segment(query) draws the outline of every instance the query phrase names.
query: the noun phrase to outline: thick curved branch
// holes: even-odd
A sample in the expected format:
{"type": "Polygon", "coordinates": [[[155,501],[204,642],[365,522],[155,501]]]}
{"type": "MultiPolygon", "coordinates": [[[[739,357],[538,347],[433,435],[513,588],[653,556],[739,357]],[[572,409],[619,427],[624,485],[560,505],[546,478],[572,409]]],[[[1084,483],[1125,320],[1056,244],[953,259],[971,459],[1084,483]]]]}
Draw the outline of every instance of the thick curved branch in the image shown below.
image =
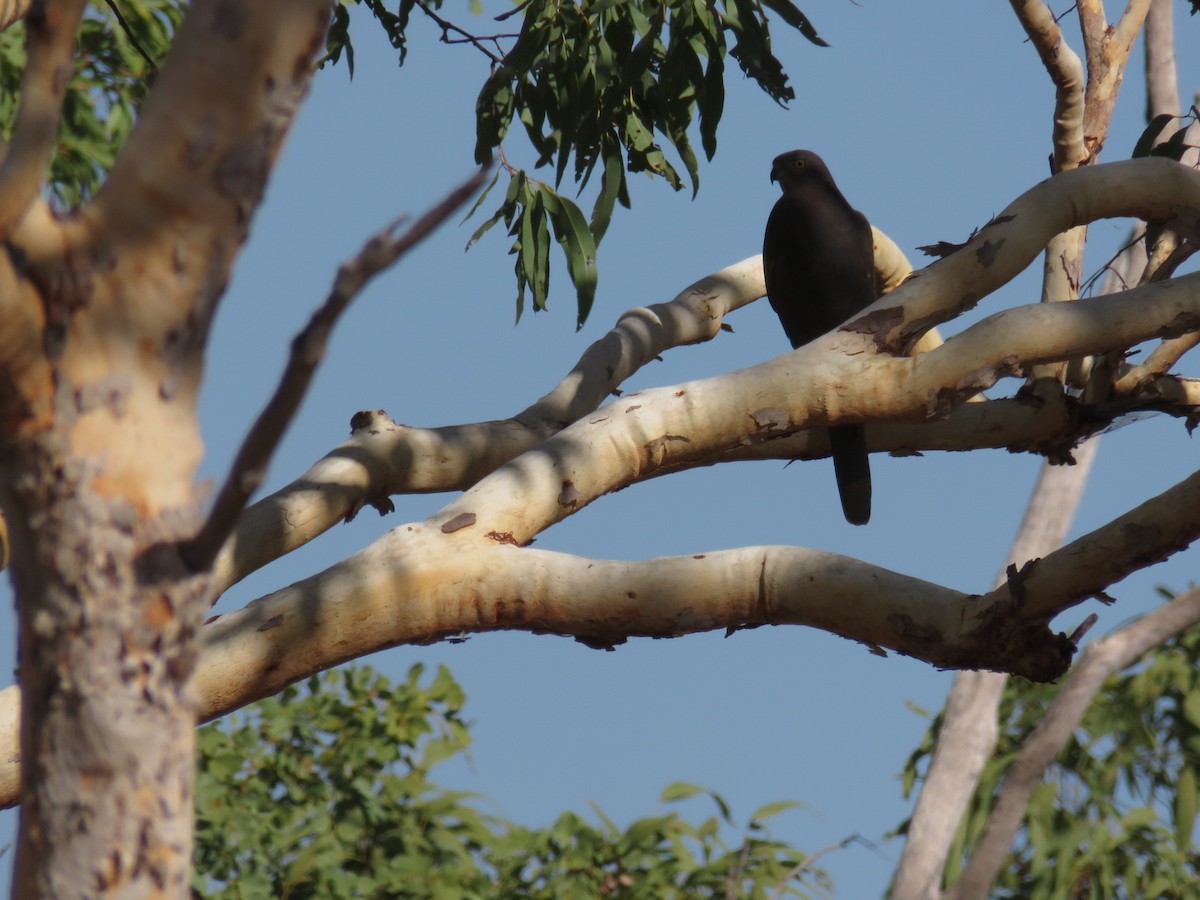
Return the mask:
{"type": "MultiPolygon", "coordinates": [[[[7,240],[38,195],[55,147],[62,102],[74,71],[75,37],[87,0],[60,0],[60,2],[30,5],[25,19],[28,57],[22,81],[20,106],[10,142],[0,165],[0,240],[7,240]]],[[[12,10],[3,10],[2,14],[11,15],[12,10]]]]}
{"type": "Polygon", "coordinates": [[[1107,218],[1125,217],[1167,222],[1182,216],[1194,223],[1200,207],[1200,173],[1161,157],[1117,162],[1081,168],[1049,178],[1023,194],[955,252],[920,271],[845,327],[870,335],[881,348],[901,348],[931,325],[941,323],[968,309],[1012,279],[1038,255],[1052,236],[1074,227],[1107,218]]]}
{"type": "MultiPolygon", "coordinates": [[[[761,265],[757,256],[697,283],[670,303],[628,313],[611,333],[590,348],[573,371],[547,396],[511,420],[441,429],[415,429],[390,423],[362,431],[327,456],[296,481],[247,510],[234,539],[217,559],[218,591],[320,533],[369,502],[383,504],[390,493],[446,490],[470,483],[595,408],[624,378],[669,346],[703,340],[717,334],[723,314],[762,295],[761,265]]],[[[1117,163],[1065,174],[1033,188],[956,253],[908,279],[849,327],[874,338],[876,344],[903,346],[1007,282],[1034,258],[1050,235],[1084,221],[1109,216],[1138,216],[1167,219],[1183,208],[1200,208],[1200,175],[1167,160],[1155,159],[1117,163]]],[[[897,417],[895,409],[874,409],[879,417],[897,417]]],[[[909,418],[925,418],[908,409],[909,418]]]]}
{"type": "Polygon", "coordinates": [[[1052,618],[1085,597],[1105,597],[1107,587],[1134,572],[1154,564],[1187,547],[1200,536],[1200,476],[1198,472],[1118,518],[1040,559],[1032,560],[1019,569],[1010,569],[1008,582],[989,594],[985,603],[1007,597],[1021,606],[1023,616],[1037,620],[1052,618]]]}
{"type": "MultiPolygon", "coordinates": [[[[761,297],[765,290],[760,256],[754,256],[700,279],[668,302],[626,311],[608,333],[588,347],[571,371],[546,395],[509,419],[436,428],[415,428],[393,422],[381,411],[356,420],[352,438],[330,452],[299,478],[248,508],[217,559],[214,571],[217,594],[264,565],[308,542],[334,525],[357,514],[366,504],[389,511],[389,495],[465,489],[493,470],[600,406],[629,377],[668,349],[708,341],[720,333],[725,315],[761,297]]],[[[885,294],[903,282],[912,273],[912,266],[891,238],[873,227],[877,281],[885,294]]],[[[919,349],[939,342],[934,329],[918,344],[919,349]]]]}
{"type": "MultiPolygon", "coordinates": [[[[807,624],[946,666],[990,666],[1039,678],[1057,677],[1068,663],[1072,646],[1036,620],[1038,604],[1014,604],[1008,590],[986,598],[973,597],[837,556],[790,548],[757,548],[637,563],[598,561],[516,547],[522,535],[502,527],[509,522],[536,531],[561,514],[558,506],[581,506],[601,482],[585,480],[592,468],[605,477],[631,469],[623,454],[633,453],[643,476],[688,443],[658,426],[676,416],[697,416],[710,424],[724,416],[736,421],[732,434],[771,433],[778,413],[817,425],[819,416],[804,403],[788,409],[794,385],[822,384],[831,358],[839,365],[915,366],[934,358],[938,370],[961,348],[980,343],[969,331],[918,359],[855,359],[828,351],[841,337],[835,334],[756,368],[711,380],[730,385],[722,403],[693,401],[687,390],[663,389],[632,395],[577,423],[487,478],[431,519],[392,530],[365,550],[319,574],[212,621],[203,631],[204,653],[195,685],[206,715],[219,715],[329,665],[401,642],[424,642],[467,631],[520,628],[573,635],[591,644],[608,646],[633,635],[668,635],[773,622],[807,624]],[[585,453],[588,471],[571,465],[575,452],[585,453]],[[754,425],[754,411],[764,416],[765,426],[754,425]],[[633,406],[645,407],[638,416],[627,416],[633,406]],[[637,436],[659,435],[639,446],[637,436]]],[[[1026,308],[1077,320],[1081,314],[1116,304],[1113,297],[1093,303],[1026,308]]],[[[1075,582],[1053,578],[1036,596],[1059,593],[1057,608],[1079,598],[1075,582]]],[[[843,411],[811,385],[805,400],[822,408],[823,424],[843,411]]],[[[914,409],[924,410],[929,379],[923,375],[909,379],[914,409]]],[[[1149,315],[1166,315],[1172,311],[1166,300],[1142,303],[1149,315]]],[[[1042,327],[1047,342],[1070,345],[1070,336],[1053,338],[1054,322],[1042,327]]],[[[1164,299],[1180,294],[1179,281],[1156,287],[1164,299]]],[[[1053,573],[1054,554],[1039,563],[1053,573]]]]}
{"type": "MultiPolygon", "coordinates": [[[[204,332],[224,289],[232,259],[246,235],[277,154],[310,81],[313,62],[323,46],[331,8],[322,0],[278,0],[232,5],[221,0],[197,0],[190,7],[174,39],[170,53],[107,180],[76,220],[83,234],[73,252],[77,267],[90,258],[95,269],[125,287],[152,285],[177,304],[187,303],[193,330],[204,332]]],[[[191,351],[203,345],[203,338],[188,336],[191,351]]]]}
{"type": "MultiPolygon", "coordinates": [[[[1038,674],[1066,664],[1060,640],[1045,632],[1039,644],[992,646],[990,635],[960,637],[971,625],[975,600],[966,594],[830,553],[786,547],[756,547],[635,562],[599,560],[511,546],[503,536],[475,536],[471,529],[449,530],[426,521],[393,529],[369,547],[321,573],[257,600],[235,613],[215,617],[200,631],[201,653],[192,686],[201,720],[218,717],[332,665],[401,643],[425,643],[465,633],[511,628],[572,636],[592,646],[610,647],[634,636],[666,637],[717,629],[734,630],[766,623],[801,624],[833,631],[874,648],[887,647],[945,666],[985,664],[1038,674]]],[[[12,687],[0,693],[0,805],[14,804],[19,765],[15,721],[20,692],[12,687]]]]}
{"type": "Polygon", "coordinates": [[[1007,862],[1012,841],[1022,821],[1032,792],[1071,738],[1095,696],[1111,676],[1133,664],[1162,643],[1200,622],[1200,590],[1193,590],[1179,596],[1129,625],[1088,645],[1081,654],[1061,690],[1009,769],[985,830],[962,877],[945,896],[945,900],[968,900],[986,897],[1001,869],[1007,862]]]}
{"type": "Polygon", "coordinates": [[[616,391],[620,384],[667,349],[707,341],[719,334],[725,314],[757,299],[764,293],[761,260],[757,255],[698,280],[669,302],[628,310],[608,333],[588,347],[570,372],[546,395],[509,419],[434,428],[418,428],[391,422],[384,414],[376,413],[345,442],[331,451],[296,480],[248,508],[231,539],[219,554],[214,571],[218,594],[257,569],[300,546],[371,504],[387,509],[388,495],[463,489],[579,418],[593,411],[616,391]]]}
{"type": "Polygon", "coordinates": [[[766,440],[804,428],[854,422],[922,421],[943,416],[981,390],[1031,364],[1105,352],[1155,337],[1200,327],[1200,273],[1080,304],[1037,304],[999,312],[947,340],[943,346],[910,359],[838,352],[849,339],[838,331],[764,364],[711,378],[626,395],[541,443],[536,454],[527,454],[504,465],[443,509],[439,522],[467,514],[478,516],[482,530],[510,534],[519,545],[601,496],[662,469],[689,465],[747,442],[766,440]]]}

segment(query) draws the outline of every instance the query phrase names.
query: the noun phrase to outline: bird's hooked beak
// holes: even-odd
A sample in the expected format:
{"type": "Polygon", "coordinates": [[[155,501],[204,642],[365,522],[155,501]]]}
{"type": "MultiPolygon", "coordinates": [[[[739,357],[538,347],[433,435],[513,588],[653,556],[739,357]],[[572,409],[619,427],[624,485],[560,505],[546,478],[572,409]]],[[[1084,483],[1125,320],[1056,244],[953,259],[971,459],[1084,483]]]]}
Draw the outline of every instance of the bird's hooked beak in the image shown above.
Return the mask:
{"type": "Polygon", "coordinates": [[[770,181],[777,183],[779,180],[777,168],[774,166],[772,166],[770,177],[770,181]]]}

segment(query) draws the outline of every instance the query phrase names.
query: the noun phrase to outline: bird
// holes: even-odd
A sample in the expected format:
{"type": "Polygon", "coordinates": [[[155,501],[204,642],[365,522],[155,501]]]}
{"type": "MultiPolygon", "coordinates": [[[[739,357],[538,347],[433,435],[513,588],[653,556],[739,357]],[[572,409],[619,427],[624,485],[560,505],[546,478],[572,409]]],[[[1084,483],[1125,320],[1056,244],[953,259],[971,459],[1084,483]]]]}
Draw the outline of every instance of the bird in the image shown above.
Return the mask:
{"type": "MultiPolygon", "coordinates": [[[[877,299],[872,230],[867,218],[845,199],[821,157],[809,150],[796,150],[777,156],[772,163],[771,180],[779,183],[783,193],[769,215],[764,235],[763,262],[767,297],[793,347],[800,347],[836,328],[877,299]]],[[[858,526],[868,523],[871,509],[871,478],[864,426],[856,424],[829,427],[829,441],[842,508],[847,521],[858,526]]]]}

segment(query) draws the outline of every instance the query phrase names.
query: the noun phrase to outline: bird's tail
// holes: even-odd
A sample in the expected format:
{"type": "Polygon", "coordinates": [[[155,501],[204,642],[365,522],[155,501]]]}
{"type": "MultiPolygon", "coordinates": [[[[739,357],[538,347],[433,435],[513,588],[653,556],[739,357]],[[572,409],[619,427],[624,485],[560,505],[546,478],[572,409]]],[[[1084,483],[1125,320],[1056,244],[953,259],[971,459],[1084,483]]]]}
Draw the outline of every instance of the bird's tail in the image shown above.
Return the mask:
{"type": "Polygon", "coordinates": [[[845,425],[829,428],[829,436],[837,483],[844,515],[848,522],[857,525],[866,524],[870,519],[872,489],[865,431],[862,425],[845,425]]]}

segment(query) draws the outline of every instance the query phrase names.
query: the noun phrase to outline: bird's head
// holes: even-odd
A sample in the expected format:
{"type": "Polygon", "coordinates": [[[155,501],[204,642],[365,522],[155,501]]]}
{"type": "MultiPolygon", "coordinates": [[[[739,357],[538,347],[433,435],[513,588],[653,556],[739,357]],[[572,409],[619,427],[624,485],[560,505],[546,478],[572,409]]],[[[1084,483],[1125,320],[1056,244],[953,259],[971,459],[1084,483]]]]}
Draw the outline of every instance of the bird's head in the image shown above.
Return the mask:
{"type": "Polygon", "coordinates": [[[771,171],[771,180],[779,183],[785,192],[790,188],[822,181],[832,183],[832,177],[823,160],[814,152],[801,149],[779,155],[773,161],[771,171]]]}

